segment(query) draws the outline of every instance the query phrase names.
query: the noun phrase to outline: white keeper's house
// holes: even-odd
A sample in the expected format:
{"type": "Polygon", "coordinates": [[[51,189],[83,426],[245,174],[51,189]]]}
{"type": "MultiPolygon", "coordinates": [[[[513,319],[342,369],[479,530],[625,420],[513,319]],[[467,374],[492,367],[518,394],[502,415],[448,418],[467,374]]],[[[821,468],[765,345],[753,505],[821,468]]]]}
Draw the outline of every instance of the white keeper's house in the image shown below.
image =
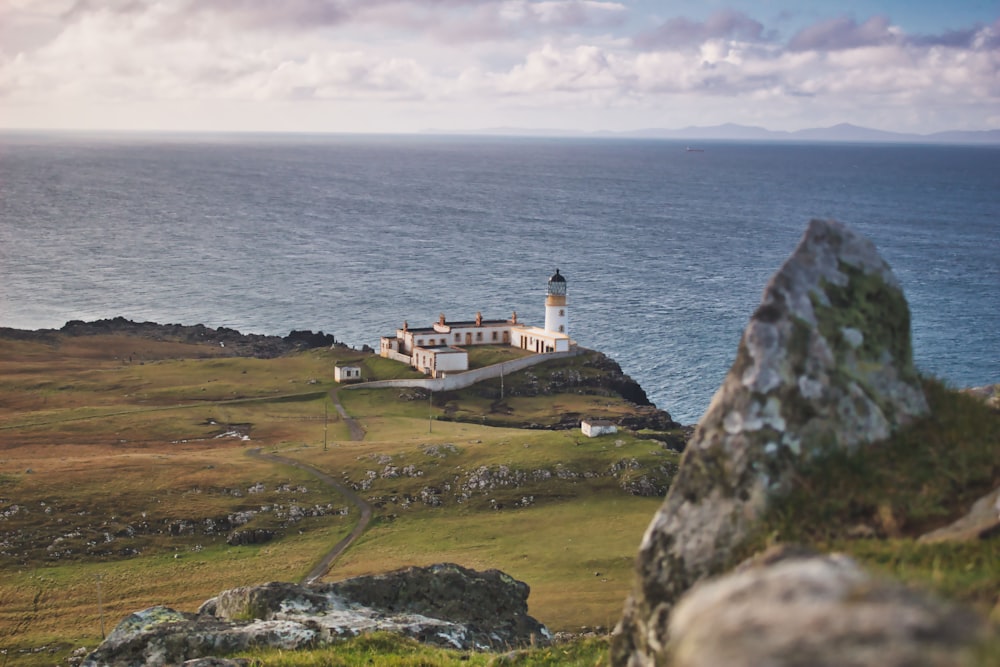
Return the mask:
{"type": "Polygon", "coordinates": [[[567,282],[557,269],[548,281],[544,329],[519,322],[516,311],[509,320],[485,320],[479,312],[475,320],[450,322],[441,314],[437,323],[425,328],[410,328],[407,322],[392,336],[381,336],[380,356],[398,360],[434,377],[441,377],[449,373],[468,370],[468,356],[465,347],[476,345],[509,345],[540,354],[569,351],[572,343],[568,333],[567,282]]]}

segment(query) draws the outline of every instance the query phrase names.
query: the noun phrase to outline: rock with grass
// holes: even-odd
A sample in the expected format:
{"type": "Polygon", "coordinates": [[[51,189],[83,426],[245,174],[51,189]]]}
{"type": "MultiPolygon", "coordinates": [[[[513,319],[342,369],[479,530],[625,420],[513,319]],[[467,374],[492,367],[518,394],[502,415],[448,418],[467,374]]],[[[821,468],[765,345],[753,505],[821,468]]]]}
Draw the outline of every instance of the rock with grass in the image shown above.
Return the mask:
{"type": "Polygon", "coordinates": [[[307,647],[315,642],[317,632],[301,624],[290,621],[257,621],[235,624],[211,617],[181,612],[166,607],[158,606],[128,615],[97,648],[84,659],[82,667],[155,667],[179,664],[190,659],[229,654],[259,646],[272,646],[288,650],[307,647]]]}
{"type": "Polygon", "coordinates": [[[637,582],[612,641],[613,665],[663,665],[669,616],[680,597],[699,580],[719,574],[731,565],[771,501],[786,491],[798,464],[834,451],[852,451],[876,443],[929,410],[912,359],[908,306],[898,282],[871,242],[838,222],[812,221],[794,253],[771,279],[739,345],[736,360],[692,436],[673,487],[645,533],[637,560],[637,582]]]}
{"type": "Polygon", "coordinates": [[[484,650],[523,646],[548,641],[549,633],[543,625],[527,614],[528,586],[497,570],[480,572],[449,563],[416,567],[385,574],[359,577],[329,584],[304,585],[276,582],[228,590],[205,602],[197,614],[184,613],[159,606],[128,616],[84,662],[84,666],[130,667],[134,665],[171,665],[198,658],[219,657],[249,648],[271,647],[289,650],[318,646],[367,632],[386,631],[438,646],[466,650],[484,650]]]}
{"type": "Polygon", "coordinates": [[[1000,486],[976,501],[969,512],[951,524],[924,534],[918,540],[922,543],[953,542],[964,542],[995,537],[1000,534],[1000,486]]]}
{"type": "Polygon", "coordinates": [[[679,601],[668,623],[667,648],[671,667],[759,667],[792,667],[803,665],[814,667],[949,667],[956,665],[986,630],[983,620],[973,612],[863,570],[852,558],[840,554],[821,555],[785,548],[761,556],[725,576],[700,582],[679,601]]]}

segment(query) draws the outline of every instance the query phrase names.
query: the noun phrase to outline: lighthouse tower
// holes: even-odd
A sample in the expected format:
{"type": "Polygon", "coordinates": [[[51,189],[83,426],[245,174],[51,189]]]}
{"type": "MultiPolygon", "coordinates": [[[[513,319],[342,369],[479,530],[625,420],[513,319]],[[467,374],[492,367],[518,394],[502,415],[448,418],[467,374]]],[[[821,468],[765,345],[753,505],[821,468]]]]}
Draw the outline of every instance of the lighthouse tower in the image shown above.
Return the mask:
{"type": "Polygon", "coordinates": [[[545,315],[545,322],[544,329],[549,332],[568,334],[568,320],[566,302],[567,284],[565,279],[557,268],[555,274],[550,277],[548,281],[545,315]]]}

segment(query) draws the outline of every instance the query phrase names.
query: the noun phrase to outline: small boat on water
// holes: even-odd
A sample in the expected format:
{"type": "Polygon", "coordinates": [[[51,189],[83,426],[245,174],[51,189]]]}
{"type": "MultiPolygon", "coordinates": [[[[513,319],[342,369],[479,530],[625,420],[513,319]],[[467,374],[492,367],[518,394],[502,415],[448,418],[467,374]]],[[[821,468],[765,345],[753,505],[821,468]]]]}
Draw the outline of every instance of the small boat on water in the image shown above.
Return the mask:
{"type": "Polygon", "coordinates": [[[687,147],[686,148],[686,152],[704,152],[704,149],[697,148],[693,148],[689,146],[687,147]]]}

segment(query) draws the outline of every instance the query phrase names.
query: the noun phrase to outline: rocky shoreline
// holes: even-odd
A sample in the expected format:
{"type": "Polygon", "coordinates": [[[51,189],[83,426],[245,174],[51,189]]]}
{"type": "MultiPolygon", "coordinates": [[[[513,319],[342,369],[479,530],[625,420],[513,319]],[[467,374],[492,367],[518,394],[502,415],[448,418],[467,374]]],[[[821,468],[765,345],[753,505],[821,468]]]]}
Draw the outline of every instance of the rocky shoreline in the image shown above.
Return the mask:
{"type": "MultiPolygon", "coordinates": [[[[188,325],[168,323],[138,322],[119,316],[114,318],[91,321],[70,320],[59,329],[26,330],[0,327],[0,339],[25,340],[54,344],[58,344],[60,336],[74,336],[119,335],[140,337],[154,340],[213,346],[226,350],[218,356],[268,358],[278,357],[292,352],[321,347],[339,346],[346,348],[346,344],[338,342],[333,335],[309,330],[293,330],[286,336],[255,334],[245,334],[227,327],[211,328],[202,324],[188,325]]],[[[365,345],[364,351],[373,351],[365,345]]]]}

